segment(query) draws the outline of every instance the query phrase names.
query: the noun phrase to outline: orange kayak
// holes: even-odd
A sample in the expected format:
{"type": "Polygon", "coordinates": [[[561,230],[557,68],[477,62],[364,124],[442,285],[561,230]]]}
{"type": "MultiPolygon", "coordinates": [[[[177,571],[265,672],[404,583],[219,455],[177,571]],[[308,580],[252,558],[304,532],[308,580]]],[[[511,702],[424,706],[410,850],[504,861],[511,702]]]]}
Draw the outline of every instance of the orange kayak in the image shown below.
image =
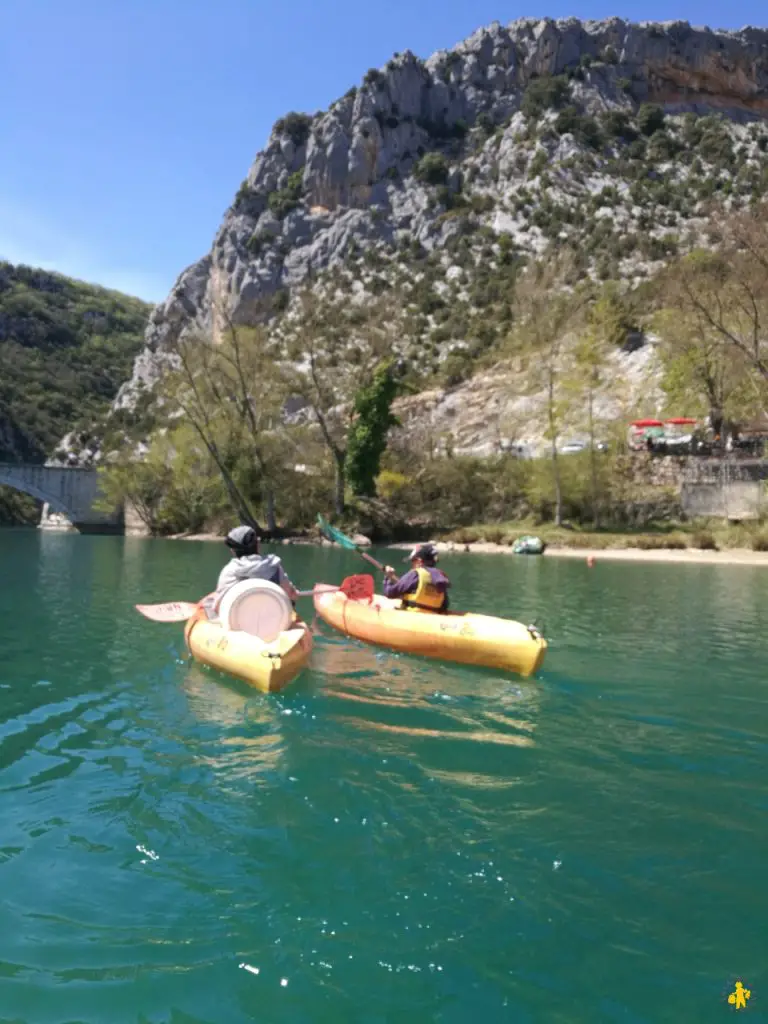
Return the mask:
{"type": "Polygon", "coordinates": [[[547,648],[547,642],[536,629],[516,621],[481,614],[457,612],[437,614],[401,610],[400,601],[377,595],[370,601],[349,600],[342,592],[315,593],[314,600],[316,612],[325,622],[346,635],[387,648],[446,661],[510,671],[523,676],[530,676],[541,668],[547,648]]]}

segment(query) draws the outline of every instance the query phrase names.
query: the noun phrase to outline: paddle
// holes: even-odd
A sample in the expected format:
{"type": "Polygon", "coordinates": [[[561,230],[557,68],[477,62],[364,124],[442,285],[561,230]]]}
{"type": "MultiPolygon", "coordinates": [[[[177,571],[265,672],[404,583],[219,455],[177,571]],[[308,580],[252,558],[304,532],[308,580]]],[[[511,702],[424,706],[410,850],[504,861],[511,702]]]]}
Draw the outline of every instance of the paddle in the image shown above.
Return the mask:
{"type": "MultiPolygon", "coordinates": [[[[336,592],[341,591],[351,600],[371,600],[375,593],[373,577],[369,575],[358,575],[345,578],[340,585],[319,585],[312,589],[297,592],[297,597],[309,597],[317,593],[336,592]]],[[[187,621],[198,610],[200,603],[180,602],[169,602],[153,605],[135,605],[136,610],[145,617],[153,621],[165,623],[187,621]]]]}
{"type": "Polygon", "coordinates": [[[327,522],[322,516],[318,514],[317,521],[320,528],[323,533],[329,540],[334,541],[346,549],[355,551],[381,571],[385,571],[385,566],[366,553],[360,546],[355,543],[353,539],[347,536],[327,522]]]}
{"type": "Polygon", "coordinates": [[[170,602],[152,605],[135,605],[136,610],[141,614],[152,621],[166,623],[187,621],[196,611],[199,605],[188,602],[170,602]]]}

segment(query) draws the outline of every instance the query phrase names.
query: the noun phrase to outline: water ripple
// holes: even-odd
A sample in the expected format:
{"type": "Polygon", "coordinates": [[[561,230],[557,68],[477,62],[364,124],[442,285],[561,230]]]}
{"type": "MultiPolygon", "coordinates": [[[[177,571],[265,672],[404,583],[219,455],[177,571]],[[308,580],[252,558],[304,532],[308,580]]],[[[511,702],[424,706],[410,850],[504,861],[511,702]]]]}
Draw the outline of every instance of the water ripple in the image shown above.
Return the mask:
{"type": "MultiPolygon", "coordinates": [[[[27,581],[4,612],[29,626],[9,637],[0,701],[0,865],[3,869],[5,926],[0,936],[2,1017],[23,1023],[252,1020],[456,1023],[468,1020],[627,1021],[714,1019],[735,976],[759,980],[767,905],[761,837],[767,804],[768,672],[761,637],[767,584],[747,571],[554,564],[554,560],[453,560],[448,570],[472,605],[529,620],[546,611],[552,649],[537,679],[524,680],[382,652],[319,627],[312,670],[281,695],[263,695],[188,660],[177,628],[148,624],[132,612],[133,602],[201,594],[221,563],[214,546],[35,536],[3,550],[10,578],[27,581]]],[[[355,570],[342,552],[285,550],[289,571],[295,579],[336,579],[355,570]]]]}

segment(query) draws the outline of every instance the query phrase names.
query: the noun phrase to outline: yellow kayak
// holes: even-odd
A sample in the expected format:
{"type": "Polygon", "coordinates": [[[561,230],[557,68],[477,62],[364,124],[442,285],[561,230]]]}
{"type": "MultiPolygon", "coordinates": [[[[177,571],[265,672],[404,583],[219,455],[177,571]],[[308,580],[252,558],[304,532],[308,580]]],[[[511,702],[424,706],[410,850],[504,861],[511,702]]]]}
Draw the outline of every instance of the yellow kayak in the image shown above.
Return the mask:
{"type": "Polygon", "coordinates": [[[522,676],[531,676],[542,666],[548,643],[535,629],[519,622],[481,614],[454,612],[444,614],[401,611],[400,600],[377,595],[370,601],[349,600],[342,592],[315,593],[314,602],[317,614],[327,623],[345,634],[367,642],[410,653],[447,661],[511,671],[522,676]]]}
{"type": "Polygon", "coordinates": [[[313,642],[311,632],[305,623],[296,621],[273,640],[266,642],[247,632],[224,629],[220,622],[210,621],[202,609],[186,622],[185,641],[190,652],[199,662],[229,674],[253,686],[264,693],[282,690],[306,667],[312,650],[313,642]]]}

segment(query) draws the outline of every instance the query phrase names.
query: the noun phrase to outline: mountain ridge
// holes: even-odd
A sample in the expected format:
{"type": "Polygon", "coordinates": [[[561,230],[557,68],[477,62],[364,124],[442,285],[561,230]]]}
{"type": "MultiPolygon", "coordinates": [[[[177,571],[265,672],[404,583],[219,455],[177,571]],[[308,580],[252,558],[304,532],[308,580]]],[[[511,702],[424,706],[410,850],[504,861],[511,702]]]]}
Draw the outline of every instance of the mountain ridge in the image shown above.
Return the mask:
{"type": "MultiPolygon", "coordinates": [[[[727,117],[722,131],[711,123],[704,132],[718,159],[730,148],[752,147],[765,178],[764,135],[754,129],[768,114],[768,30],[752,27],[715,31],[678,21],[633,23],[618,18],[590,21],[527,18],[480,28],[465,40],[422,61],[408,50],[367,73],[360,84],[317,115],[289,113],[278,119],[216,233],[211,251],[180,273],[166,301],[155,307],[130,381],[121,390],[115,407],[129,406],[162,375],[162,354],[189,330],[220,331],[222,312],[236,324],[252,324],[267,297],[288,305],[291,291],[310,277],[343,265],[357,249],[393,253],[406,237],[432,253],[445,249],[463,228],[463,215],[517,252],[541,251],[541,229],[527,227],[532,219],[542,220],[556,188],[532,189],[546,168],[554,168],[564,184],[587,180],[588,172],[571,165],[586,157],[592,160],[592,195],[615,184],[599,177],[609,157],[595,145],[592,120],[610,124],[614,149],[645,145],[657,167],[676,160],[679,131],[664,131],[664,122],[686,113],[699,120],[716,112],[727,117]],[[620,134],[651,103],[663,109],[660,124],[628,129],[636,137],[631,143],[620,134]],[[531,138],[531,123],[547,130],[558,129],[556,140],[531,138]],[[501,194],[506,188],[524,212],[506,209],[501,194]]],[[[671,243],[667,233],[651,229],[655,258],[665,260],[671,243]]],[[[644,202],[638,186],[635,214],[644,202]]],[[[766,181],[752,187],[762,194],[766,181]]]]}

